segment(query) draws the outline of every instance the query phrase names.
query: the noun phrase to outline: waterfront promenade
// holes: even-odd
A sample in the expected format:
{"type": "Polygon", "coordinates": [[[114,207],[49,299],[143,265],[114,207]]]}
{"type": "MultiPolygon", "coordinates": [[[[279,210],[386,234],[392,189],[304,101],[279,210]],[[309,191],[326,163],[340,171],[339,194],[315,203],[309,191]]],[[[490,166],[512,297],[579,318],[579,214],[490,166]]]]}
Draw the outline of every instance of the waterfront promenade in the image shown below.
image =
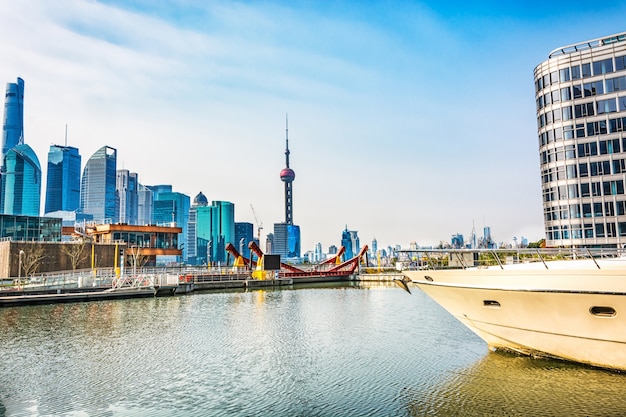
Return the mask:
{"type": "Polygon", "coordinates": [[[75,271],[51,275],[47,274],[13,280],[5,280],[0,293],[0,307],[4,306],[69,302],[94,301],[107,299],[189,294],[197,291],[218,290],[247,289],[288,286],[311,283],[355,281],[388,282],[402,278],[402,274],[396,271],[389,271],[373,273],[357,273],[345,276],[311,275],[300,277],[286,276],[280,272],[267,274],[265,279],[256,279],[248,268],[179,268],[145,269],[138,273],[116,274],[113,269],[75,271]]]}

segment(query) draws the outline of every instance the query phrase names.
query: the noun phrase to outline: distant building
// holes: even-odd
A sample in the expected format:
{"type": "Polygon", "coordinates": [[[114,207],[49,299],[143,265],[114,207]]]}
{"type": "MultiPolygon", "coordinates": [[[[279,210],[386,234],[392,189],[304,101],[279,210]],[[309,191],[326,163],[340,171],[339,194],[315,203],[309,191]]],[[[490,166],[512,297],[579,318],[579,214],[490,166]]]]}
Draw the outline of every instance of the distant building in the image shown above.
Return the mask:
{"type": "Polygon", "coordinates": [[[45,207],[45,213],[60,211],[74,211],[80,208],[80,199],[81,157],[77,148],[67,146],[55,145],[51,145],[48,153],[47,176],[45,207]]]}
{"type": "Polygon", "coordinates": [[[300,257],[301,250],[300,245],[301,236],[300,235],[300,227],[297,225],[282,223],[274,223],[273,244],[272,253],[280,255],[282,259],[289,258],[294,259],[300,257]]]}
{"type": "Polygon", "coordinates": [[[312,262],[318,263],[324,260],[324,255],[322,249],[322,244],[318,242],[315,246],[315,249],[313,253],[313,258],[312,262]]]}
{"type": "Polygon", "coordinates": [[[250,257],[250,250],[248,246],[251,241],[254,241],[254,227],[252,223],[246,222],[235,222],[235,241],[239,243],[236,246],[237,249],[243,257],[248,258],[250,257]]]}
{"type": "Polygon", "coordinates": [[[99,223],[110,223],[116,221],[116,180],[117,150],[108,146],[103,146],[92,155],[84,166],[81,182],[80,205],[80,212],[87,214],[92,215],[94,220],[99,223]]]}
{"type": "Polygon", "coordinates": [[[137,173],[132,173],[125,169],[116,171],[116,192],[118,204],[117,207],[117,222],[132,225],[138,224],[138,213],[139,203],[138,186],[139,186],[137,173]]]}
{"type": "Polygon", "coordinates": [[[535,94],[546,246],[622,247],[626,242],[626,191],[624,175],[626,171],[626,46],[626,32],[558,48],[549,53],[548,58],[534,69],[535,94]]]}
{"type": "Polygon", "coordinates": [[[345,259],[351,259],[359,253],[360,249],[360,244],[357,231],[349,231],[346,225],[345,229],[342,233],[341,245],[345,248],[345,259]]]}
{"type": "Polygon", "coordinates": [[[137,221],[137,225],[146,225],[153,224],[153,192],[147,187],[141,184],[138,184],[138,198],[137,221]]]}
{"type": "Polygon", "coordinates": [[[40,211],[41,179],[42,174],[40,164],[36,155],[30,146],[24,144],[20,144],[8,150],[4,158],[4,164],[2,178],[2,185],[1,204],[4,214],[35,216],[39,216],[40,211]]]}
{"type": "Polygon", "coordinates": [[[338,251],[338,250],[337,246],[333,245],[330,245],[328,249],[328,254],[331,255],[336,255],[338,251]]]}
{"type": "Polygon", "coordinates": [[[18,77],[16,83],[6,83],[6,90],[2,134],[2,148],[0,158],[0,168],[4,163],[4,159],[9,149],[10,149],[24,142],[24,80],[18,77]]]}
{"type": "Polygon", "coordinates": [[[274,241],[274,234],[272,233],[268,233],[266,236],[265,248],[265,252],[263,252],[267,254],[271,254],[273,253],[274,241]]]}
{"type": "MultiPolygon", "coordinates": [[[[168,189],[160,186],[153,187],[147,186],[154,192],[153,211],[153,224],[160,225],[164,225],[177,226],[183,229],[181,235],[177,241],[182,243],[187,241],[187,225],[189,216],[190,202],[190,197],[182,193],[167,191],[155,192],[155,189],[159,190],[168,189]]],[[[182,249],[183,259],[187,259],[187,249],[185,244],[182,249]]],[[[172,186],[168,186],[170,191],[172,186]]]]}
{"type": "MultiPolygon", "coordinates": [[[[227,260],[226,246],[229,242],[239,251],[239,241],[236,237],[236,231],[234,219],[234,204],[222,201],[213,201],[210,206],[205,196],[200,192],[194,199],[194,203],[189,212],[188,233],[188,243],[189,249],[188,262],[198,264],[225,264],[227,260]]],[[[249,237],[253,234],[250,226],[249,237]]]]}
{"type": "Polygon", "coordinates": [[[451,247],[454,249],[460,249],[464,247],[464,239],[463,235],[459,234],[454,234],[456,235],[452,235],[451,242],[451,247]]]}

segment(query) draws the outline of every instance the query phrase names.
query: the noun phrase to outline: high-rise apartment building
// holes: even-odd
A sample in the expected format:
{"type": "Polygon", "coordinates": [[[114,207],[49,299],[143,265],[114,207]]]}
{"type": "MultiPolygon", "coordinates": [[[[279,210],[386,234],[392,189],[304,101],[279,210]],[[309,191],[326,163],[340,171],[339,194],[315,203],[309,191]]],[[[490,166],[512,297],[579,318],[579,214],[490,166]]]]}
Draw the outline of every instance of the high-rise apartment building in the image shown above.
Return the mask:
{"type": "Polygon", "coordinates": [[[14,147],[23,142],[24,134],[24,80],[18,77],[16,83],[7,83],[6,88],[4,114],[2,134],[2,149],[0,157],[0,167],[4,166],[4,159],[9,149],[14,147]]]}
{"type": "Polygon", "coordinates": [[[138,224],[138,215],[139,201],[138,186],[139,186],[137,173],[132,173],[125,169],[116,171],[116,192],[118,205],[117,206],[117,222],[132,225],[138,224]]]}
{"type": "Polygon", "coordinates": [[[116,180],[117,150],[108,146],[103,146],[92,155],[84,166],[81,182],[80,205],[80,211],[85,214],[92,215],[95,222],[110,223],[115,221],[116,217],[116,180]]]}
{"type": "Polygon", "coordinates": [[[550,53],[547,60],[538,65],[534,70],[541,176],[546,242],[547,246],[575,246],[608,247],[623,246],[626,242],[626,196],[624,184],[626,176],[626,32],[558,48],[550,53]]]}
{"type": "Polygon", "coordinates": [[[4,158],[4,164],[2,176],[2,185],[1,204],[4,214],[16,215],[39,216],[40,207],[41,185],[41,169],[39,161],[33,150],[27,144],[20,144],[9,149],[4,158]]]}
{"type": "Polygon", "coordinates": [[[51,145],[48,153],[47,178],[45,206],[45,213],[49,213],[57,211],[76,211],[80,206],[80,192],[81,158],[78,149],[71,146],[51,145]]]}

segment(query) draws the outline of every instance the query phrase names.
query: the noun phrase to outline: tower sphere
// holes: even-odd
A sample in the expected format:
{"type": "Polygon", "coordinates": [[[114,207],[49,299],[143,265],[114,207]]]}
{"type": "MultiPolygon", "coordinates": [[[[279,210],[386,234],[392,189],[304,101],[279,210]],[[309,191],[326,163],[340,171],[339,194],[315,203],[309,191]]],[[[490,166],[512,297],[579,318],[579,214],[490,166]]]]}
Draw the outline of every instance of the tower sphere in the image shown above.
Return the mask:
{"type": "Polygon", "coordinates": [[[292,182],[295,178],[295,173],[292,169],[288,168],[284,168],[280,173],[280,177],[282,181],[287,182],[292,182]]]}

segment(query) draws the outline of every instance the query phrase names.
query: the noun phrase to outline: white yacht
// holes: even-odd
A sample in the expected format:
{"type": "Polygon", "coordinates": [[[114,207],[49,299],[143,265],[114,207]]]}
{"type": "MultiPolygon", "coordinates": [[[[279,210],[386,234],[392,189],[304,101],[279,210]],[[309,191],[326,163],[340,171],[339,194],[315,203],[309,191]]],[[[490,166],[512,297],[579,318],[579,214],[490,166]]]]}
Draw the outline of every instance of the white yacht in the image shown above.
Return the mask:
{"type": "Polygon", "coordinates": [[[449,252],[438,253],[439,260],[431,263],[432,255],[421,269],[402,271],[407,278],[402,284],[413,283],[485,341],[492,350],[505,349],[529,355],[548,356],[626,372],[626,258],[616,256],[608,258],[595,254],[583,260],[575,253],[566,260],[547,260],[563,257],[562,253],[555,255],[527,255],[526,260],[518,254],[508,257],[509,262],[502,262],[498,256],[481,254],[476,251],[449,252]],[[497,259],[496,266],[478,266],[480,258],[497,259]],[[511,264],[511,258],[523,262],[511,264]],[[432,265],[437,263],[439,268],[432,270],[432,265]],[[449,268],[455,263],[457,268],[449,268]]]}

